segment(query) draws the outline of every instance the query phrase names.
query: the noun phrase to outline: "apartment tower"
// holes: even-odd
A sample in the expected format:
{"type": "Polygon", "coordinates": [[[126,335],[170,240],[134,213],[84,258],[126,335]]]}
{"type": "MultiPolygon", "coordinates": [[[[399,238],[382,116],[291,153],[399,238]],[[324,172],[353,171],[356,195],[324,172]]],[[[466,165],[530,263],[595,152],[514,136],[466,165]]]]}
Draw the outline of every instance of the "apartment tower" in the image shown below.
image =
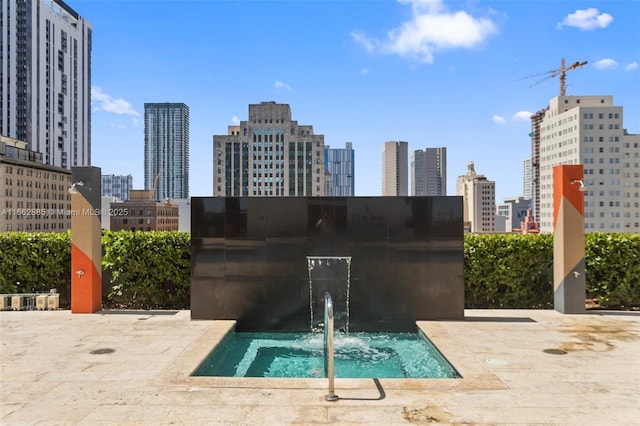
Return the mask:
{"type": "Polygon", "coordinates": [[[314,134],[312,125],[301,125],[292,119],[290,106],[271,101],[249,105],[249,118],[238,125],[228,126],[228,135],[213,135],[213,196],[323,196],[325,191],[324,135],[314,134]]]}
{"type": "Polygon", "coordinates": [[[351,142],[345,142],[345,148],[337,148],[333,149],[329,146],[325,144],[325,196],[355,196],[355,190],[354,180],[355,176],[355,155],[351,142]]]}
{"type": "Polygon", "coordinates": [[[153,200],[164,201],[168,199],[183,199],[189,197],[189,107],[183,103],[144,103],[144,133],[145,137],[144,156],[144,186],[146,190],[153,190],[153,200]]]}
{"type": "Polygon", "coordinates": [[[539,158],[532,161],[539,163],[540,232],[550,233],[554,230],[553,168],[558,165],[573,164],[583,164],[584,214],[585,232],[621,232],[640,233],[640,135],[628,133],[623,126],[623,107],[614,105],[612,96],[559,96],[551,99],[549,107],[538,114],[539,130],[539,158]]]}
{"type": "Polygon", "coordinates": [[[382,155],[382,196],[408,196],[408,142],[400,141],[389,141],[384,143],[382,155]]]}
{"type": "Polygon", "coordinates": [[[90,23],[61,0],[3,0],[0,18],[2,31],[0,83],[0,134],[27,143],[26,149],[41,153],[43,164],[69,169],[73,166],[91,165],[91,107],[90,103],[92,31],[90,23]]]}
{"type": "Polygon", "coordinates": [[[424,150],[417,150],[412,153],[411,160],[411,195],[416,196],[445,196],[447,191],[446,186],[446,147],[428,148],[424,150]]]}
{"type": "Polygon", "coordinates": [[[532,183],[533,179],[532,166],[532,161],[531,156],[523,161],[523,191],[524,199],[529,200],[533,200],[533,187],[532,183]]]}

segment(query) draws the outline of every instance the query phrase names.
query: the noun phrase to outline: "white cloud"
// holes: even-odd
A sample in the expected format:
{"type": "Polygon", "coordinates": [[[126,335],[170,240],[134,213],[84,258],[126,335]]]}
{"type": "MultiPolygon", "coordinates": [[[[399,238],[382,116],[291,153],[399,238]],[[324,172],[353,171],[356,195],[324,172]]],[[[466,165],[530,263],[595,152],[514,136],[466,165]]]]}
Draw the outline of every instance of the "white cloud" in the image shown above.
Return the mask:
{"type": "Polygon", "coordinates": [[[276,89],[280,89],[283,88],[289,91],[293,90],[292,89],[289,85],[281,81],[277,80],[274,82],[276,89]]]}
{"type": "Polygon", "coordinates": [[[447,12],[441,0],[397,0],[401,3],[412,5],[412,15],[411,19],[402,23],[396,28],[387,33],[386,38],[381,40],[368,36],[360,31],[352,31],[351,35],[354,41],[369,52],[377,52],[397,55],[416,60],[423,63],[433,63],[435,51],[460,48],[472,48],[479,45],[491,35],[497,32],[497,27],[490,19],[473,17],[464,11],[447,12]]]}
{"type": "Polygon", "coordinates": [[[110,95],[104,92],[103,89],[97,86],[93,86],[91,89],[91,93],[92,111],[102,111],[122,115],[131,115],[138,118],[140,115],[129,102],[121,98],[114,98],[110,95]]]}
{"type": "Polygon", "coordinates": [[[610,69],[614,69],[618,67],[618,63],[614,60],[609,58],[605,58],[595,62],[593,66],[597,69],[601,70],[610,69]]]}
{"type": "Polygon", "coordinates": [[[350,34],[354,41],[365,49],[367,52],[372,53],[376,48],[376,41],[367,37],[364,33],[358,30],[353,30],[350,34]]]}
{"type": "Polygon", "coordinates": [[[638,69],[639,65],[638,62],[632,62],[625,66],[625,71],[633,71],[637,69],[638,69]]]}
{"type": "Polygon", "coordinates": [[[240,121],[238,116],[234,115],[231,119],[232,124],[236,125],[240,124],[240,121]]]}
{"type": "Polygon", "coordinates": [[[365,67],[360,70],[360,74],[363,75],[368,75],[369,71],[368,68],[365,67]]]}
{"type": "Polygon", "coordinates": [[[605,28],[613,21],[613,17],[607,13],[600,13],[598,9],[594,8],[590,8],[582,10],[576,10],[575,13],[567,15],[562,22],[558,23],[558,28],[562,28],[564,26],[569,26],[579,28],[580,30],[587,31],[593,30],[599,28],[605,28]]]}
{"type": "Polygon", "coordinates": [[[504,117],[497,115],[493,115],[492,120],[494,123],[499,124],[504,124],[506,121],[504,117]]]}
{"type": "Polygon", "coordinates": [[[440,11],[444,8],[442,0],[398,0],[399,3],[405,4],[409,4],[412,6],[412,10],[414,14],[418,14],[424,12],[435,13],[440,11]]]}
{"type": "Polygon", "coordinates": [[[525,110],[524,110],[516,112],[512,117],[512,120],[517,121],[529,121],[531,116],[534,114],[530,112],[525,110]]]}

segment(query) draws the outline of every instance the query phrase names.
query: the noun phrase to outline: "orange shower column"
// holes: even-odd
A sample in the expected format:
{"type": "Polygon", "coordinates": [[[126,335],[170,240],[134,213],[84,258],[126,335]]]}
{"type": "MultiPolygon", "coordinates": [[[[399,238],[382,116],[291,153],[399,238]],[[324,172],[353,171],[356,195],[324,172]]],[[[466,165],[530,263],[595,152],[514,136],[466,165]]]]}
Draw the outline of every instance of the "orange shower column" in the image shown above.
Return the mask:
{"type": "Polygon", "coordinates": [[[72,167],[72,185],[69,190],[71,196],[71,313],[94,313],[102,309],[102,276],[101,219],[101,169],[95,166],[72,167]]]}
{"type": "Polygon", "coordinates": [[[554,309],[560,312],[568,314],[585,313],[585,244],[584,221],[584,197],[583,192],[586,188],[583,183],[583,165],[562,165],[553,167],[554,223],[554,309]]]}

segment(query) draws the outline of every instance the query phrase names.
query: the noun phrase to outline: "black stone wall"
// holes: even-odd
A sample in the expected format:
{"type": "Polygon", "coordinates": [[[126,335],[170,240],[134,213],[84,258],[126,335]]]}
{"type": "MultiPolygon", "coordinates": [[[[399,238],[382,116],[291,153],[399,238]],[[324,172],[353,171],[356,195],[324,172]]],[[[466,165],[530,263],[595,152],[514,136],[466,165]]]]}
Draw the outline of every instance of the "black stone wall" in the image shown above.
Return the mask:
{"type": "Polygon", "coordinates": [[[350,331],[391,331],[414,330],[416,320],[439,319],[462,319],[464,314],[463,241],[462,197],[192,197],[191,203],[192,244],[191,267],[191,319],[237,319],[239,331],[308,331],[310,327],[310,298],[307,256],[339,256],[352,257],[349,301],[350,331]]]}

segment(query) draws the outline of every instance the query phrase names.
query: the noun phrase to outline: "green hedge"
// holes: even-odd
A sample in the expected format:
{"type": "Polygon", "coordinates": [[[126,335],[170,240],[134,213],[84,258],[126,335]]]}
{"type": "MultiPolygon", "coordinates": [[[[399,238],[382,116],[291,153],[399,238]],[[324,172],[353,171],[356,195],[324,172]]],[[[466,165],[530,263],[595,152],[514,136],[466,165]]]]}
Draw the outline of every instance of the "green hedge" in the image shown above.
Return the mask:
{"type": "MultiPolygon", "coordinates": [[[[102,236],[103,256],[103,277],[111,277],[111,282],[104,283],[105,293],[102,304],[107,308],[174,309],[188,309],[190,298],[190,234],[185,232],[152,232],[104,231],[102,236]]],[[[34,233],[8,232],[0,234],[0,293],[47,292],[54,287],[61,295],[60,306],[69,308],[70,304],[71,258],[70,233],[34,233]]]]}
{"type": "Polygon", "coordinates": [[[185,232],[158,232],[104,231],[102,241],[104,249],[103,268],[110,273],[113,285],[107,296],[106,306],[113,307],[153,309],[188,309],[190,300],[190,234],[185,232]]]}
{"type": "MultiPolygon", "coordinates": [[[[188,309],[190,297],[190,234],[185,232],[153,232],[105,231],[102,238],[105,291],[103,305],[108,308],[153,309],[188,309]]],[[[539,235],[493,235],[465,234],[464,244],[465,306],[471,308],[551,308],[553,304],[553,238],[551,234],[539,235]]],[[[70,291],[70,233],[0,233],[0,293],[38,292],[56,288],[61,295],[61,306],[68,306],[70,291]]],[[[591,233],[585,237],[586,285],[587,297],[597,299],[601,305],[610,307],[640,305],[640,235],[591,233]]]]}
{"type": "Polygon", "coordinates": [[[587,296],[595,298],[604,306],[621,306],[640,305],[640,234],[618,234],[590,233],[585,236],[585,269],[587,296]]]}
{"type": "MultiPolygon", "coordinates": [[[[469,308],[553,308],[553,234],[533,235],[494,235],[466,234],[464,244],[465,306],[469,308]]],[[[594,299],[603,307],[619,307],[640,306],[640,235],[634,234],[588,233],[585,237],[585,283],[587,298],[594,299]]]]}
{"type": "Polygon", "coordinates": [[[70,299],[70,291],[71,269],[70,260],[71,254],[70,233],[35,233],[7,232],[0,234],[0,293],[26,293],[47,292],[51,289],[56,289],[60,296],[60,304],[66,304],[70,299]]]}
{"type": "Polygon", "coordinates": [[[553,307],[553,239],[551,234],[539,235],[522,235],[500,234],[493,235],[473,234],[465,234],[464,249],[465,307],[472,308],[546,308],[553,307]]]}

